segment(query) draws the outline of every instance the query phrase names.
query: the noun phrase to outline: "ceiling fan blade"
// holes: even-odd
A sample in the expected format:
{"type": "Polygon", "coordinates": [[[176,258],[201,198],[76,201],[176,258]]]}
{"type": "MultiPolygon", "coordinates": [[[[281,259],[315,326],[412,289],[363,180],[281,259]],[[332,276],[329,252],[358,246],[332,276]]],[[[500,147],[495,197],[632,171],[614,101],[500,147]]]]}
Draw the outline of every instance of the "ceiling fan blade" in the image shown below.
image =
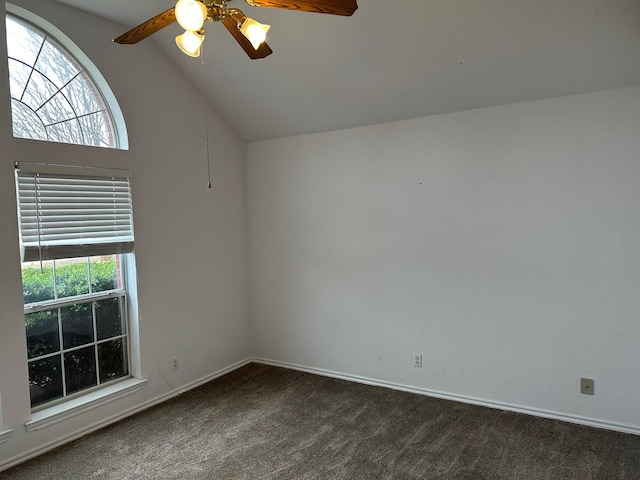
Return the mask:
{"type": "MultiPolygon", "coordinates": [[[[225,16],[222,20],[222,22],[227,29],[251,59],[257,59],[264,58],[273,53],[269,45],[265,42],[262,43],[256,51],[249,40],[242,34],[238,27],[238,20],[230,16],[225,16]]],[[[239,10],[235,9],[244,17],[244,15],[239,10]]],[[[238,17],[237,13],[234,17],[238,17]]]]}
{"type": "Polygon", "coordinates": [[[357,0],[246,0],[249,5],[267,8],[274,8],[294,10],[309,12],[348,16],[352,15],[357,9],[357,0]]]}
{"type": "Polygon", "coordinates": [[[118,37],[113,40],[114,42],[122,44],[135,44],[160,30],[165,27],[176,21],[175,10],[173,7],[165,11],[141,24],[118,37]]]}

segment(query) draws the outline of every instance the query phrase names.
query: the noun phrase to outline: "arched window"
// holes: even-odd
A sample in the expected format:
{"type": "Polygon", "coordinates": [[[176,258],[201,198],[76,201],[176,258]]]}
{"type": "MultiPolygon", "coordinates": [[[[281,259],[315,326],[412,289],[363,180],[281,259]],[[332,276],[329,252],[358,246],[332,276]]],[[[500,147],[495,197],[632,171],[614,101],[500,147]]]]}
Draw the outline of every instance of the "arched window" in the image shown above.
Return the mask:
{"type": "MultiPolygon", "coordinates": [[[[87,59],[81,62],[48,33],[22,18],[7,13],[6,21],[13,132],[14,137],[110,148],[127,148],[126,142],[121,141],[112,112],[103,94],[86,68],[87,59]]],[[[91,65],[96,75],[97,69],[91,65]]]]}

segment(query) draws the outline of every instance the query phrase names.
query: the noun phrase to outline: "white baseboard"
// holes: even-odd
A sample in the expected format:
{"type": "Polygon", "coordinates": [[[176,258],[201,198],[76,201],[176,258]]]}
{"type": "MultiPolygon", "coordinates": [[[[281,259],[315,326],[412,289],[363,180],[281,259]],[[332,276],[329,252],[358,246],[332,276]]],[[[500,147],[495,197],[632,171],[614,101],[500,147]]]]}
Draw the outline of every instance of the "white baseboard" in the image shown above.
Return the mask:
{"type": "MultiPolygon", "coordinates": [[[[36,448],[13,457],[7,460],[0,462],[0,472],[38,456],[60,446],[135,414],[189,391],[246,365],[252,362],[252,358],[247,358],[195,381],[131,408],[112,416],[92,424],[75,432],[61,437],[36,448]]],[[[2,437],[4,441],[8,440],[12,430],[8,430],[2,434],[6,437],[2,437]]]]}
{"type": "MultiPolygon", "coordinates": [[[[79,430],[36,448],[11,458],[0,463],[0,472],[88,434],[175,397],[253,362],[261,364],[276,366],[339,379],[434,397],[502,410],[520,413],[577,424],[632,434],[640,435],[640,427],[621,424],[556,412],[496,402],[400,384],[349,374],[262,358],[255,357],[245,359],[188,384],[79,430]]],[[[11,435],[11,430],[1,431],[0,443],[8,441],[11,435]]]]}
{"type": "Polygon", "coordinates": [[[449,400],[507,411],[519,413],[593,427],[631,434],[640,435],[640,427],[628,425],[563,413],[509,404],[471,397],[453,394],[412,386],[394,383],[381,380],[312,367],[300,365],[263,358],[254,357],[252,362],[280,367],[369,385],[377,386],[449,400]]]}

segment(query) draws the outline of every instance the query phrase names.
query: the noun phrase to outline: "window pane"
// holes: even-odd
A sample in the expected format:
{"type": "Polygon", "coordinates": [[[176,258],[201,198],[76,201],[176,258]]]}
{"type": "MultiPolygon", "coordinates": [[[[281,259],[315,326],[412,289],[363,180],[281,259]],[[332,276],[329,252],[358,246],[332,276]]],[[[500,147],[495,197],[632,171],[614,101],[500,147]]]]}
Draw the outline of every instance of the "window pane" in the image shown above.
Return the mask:
{"type": "Polygon", "coordinates": [[[76,116],[73,108],[64,95],[60,92],[59,92],[47,98],[38,111],[38,115],[42,118],[42,121],[48,126],[63,121],[72,119],[75,120],[76,116]]]}
{"type": "Polygon", "coordinates": [[[97,385],[95,351],[95,347],[92,346],[73,351],[64,354],[67,394],[71,394],[80,390],[97,385]]]}
{"type": "Polygon", "coordinates": [[[7,42],[7,46],[8,56],[16,59],[29,65],[33,65],[44,40],[44,36],[30,28],[8,17],[6,22],[7,36],[11,41],[7,42]]]}
{"type": "Polygon", "coordinates": [[[95,302],[97,336],[98,340],[101,340],[121,335],[124,333],[121,303],[122,298],[114,298],[95,302]]]}
{"type": "Polygon", "coordinates": [[[54,399],[61,398],[63,394],[62,379],[61,356],[55,356],[44,359],[34,361],[29,363],[29,382],[31,402],[31,406],[33,407],[54,399]]]}
{"type": "Polygon", "coordinates": [[[32,71],[32,69],[14,59],[9,59],[9,67],[12,73],[10,76],[10,91],[12,98],[20,100],[22,97],[24,90],[32,71]]]}
{"type": "Polygon", "coordinates": [[[119,278],[118,260],[116,255],[110,255],[112,256],[90,257],[91,292],[101,292],[119,288],[118,276],[119,278]]]}
{"type": "Polygon", "coordinates": [[[12,100],[13,137],[39,140],[47,140],[47,132],[39,117],[29,107],[15,99],[12,100]]]}
{"type": "Polygon", "coordinates": [[[73,144],[84,144],[81,128],[78,119],[73,119],[48,126],[46,128],[48,140],[53,142],[73,144]]]}
{"type": "Polygon", "coordinates": [[[77,120],[79,121],[83,131],[85,144],[100,147],[108,147],[114,143],[115,139],[111,126],[110,119],[106,111],[102,111],[81,117],[77,120]]]}
{"type": "Polygon", "coordinates": [[[94,342],[92,301],[88,303],[77,304],[61,308],[61,314],[63,341],[64,349],[67,349],[94,342]]]}
{"type": "Polygon", "coordinates": [[[72,80],[62,91],[69,100],[75,107],[78,115],[83,115],[93,113],[100,110],[105,110],[106,108],[99,94],[94,88],[88,77],[83,73],[72,80]]]}
{"type": "Polygon", "coordinates": [[[126,340],[122,338],[102,343],[98,345],[98,352],[100,379],[102,383],[128,375],[128,360],[127,355],[126,340]]]}
{"type": "MultiPolygon", "coordinates": [[[[33,109],[42,119],[42,113],[38,110],[55,95],[58,90],[50,81],[37,72],[32,72],[23,95],[21,101],[33,109]]],[[[63,118],[69,118],[73,116],[73,112],[70,108],[70,106],[63,103],[61,106],[62,109],[60,113],[63,118]]],[[[45,123],[51,123],[51,118],[44,117],[45,123]]]]}
{"type": "Polygon", "coordinates": [[[41,51],[34,68],[40,72],[48,78],[60,89],[67,83],[79,72],[79,68],[71,58],[61,54],[61,49],[52,43],[51,39],[46,39],[41,51]]]}
{"type": "Polygon", "coordinates": [[[87,258],[76,258],[78,259],[62,260],[56,261],[56,282],[58,298],[63,298],[71,296],[80,295],[89,293],[88,266],[87,258]]]}
{"type": "Polygon", "coordinates": [[[23,292],[24,304],[39,302],[47,300],[51,300],[55,298],[54,281],[54,272],[53,261],[46,261],[42,263],[42,270],[39,262],[24,262],[22,268],[23,292]]]}
{"type": "Polygon", "coordinates": [[[25,322],[28,352],[28,358],[33,358],[52,353],[60,350],[59,339],[58,309],[53,309],[44,311],[26,314],[25,317],[25,322]]]}

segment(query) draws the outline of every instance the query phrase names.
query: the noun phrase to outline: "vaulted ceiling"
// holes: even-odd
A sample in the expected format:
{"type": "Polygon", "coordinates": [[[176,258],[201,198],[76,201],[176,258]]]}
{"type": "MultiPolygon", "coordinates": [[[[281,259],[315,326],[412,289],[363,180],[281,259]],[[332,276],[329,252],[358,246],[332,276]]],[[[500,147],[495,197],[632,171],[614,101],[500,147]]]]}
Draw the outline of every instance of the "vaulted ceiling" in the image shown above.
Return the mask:
{"type": "MultiPolygon", "coordinates": [[[[272,25],[267,40],[274,53],[264,59],[250,60],[220,23],[207,23],[204,47],[207,99],[243,140],[251,141],[334,130],[483,107],[635,85],[640,85],[640,0],[408,0],[402,1],[358,0],[359,8],[352,17],[346,17],[251,7],[240,0],[231,0],[227,5],[241,9],[257,21],[272,25]]],[[[173,6],[174,0],[55,0],[123,24],[122,32],[173,6]]],[[[201,62],[178,51],[173,38],[182,31],[176,23],[143,41],[157,43],[198,89],[201,84],[201,62]]],[[[137,49],[136,45],[114,45],[114,48],[137,49]]]]}

